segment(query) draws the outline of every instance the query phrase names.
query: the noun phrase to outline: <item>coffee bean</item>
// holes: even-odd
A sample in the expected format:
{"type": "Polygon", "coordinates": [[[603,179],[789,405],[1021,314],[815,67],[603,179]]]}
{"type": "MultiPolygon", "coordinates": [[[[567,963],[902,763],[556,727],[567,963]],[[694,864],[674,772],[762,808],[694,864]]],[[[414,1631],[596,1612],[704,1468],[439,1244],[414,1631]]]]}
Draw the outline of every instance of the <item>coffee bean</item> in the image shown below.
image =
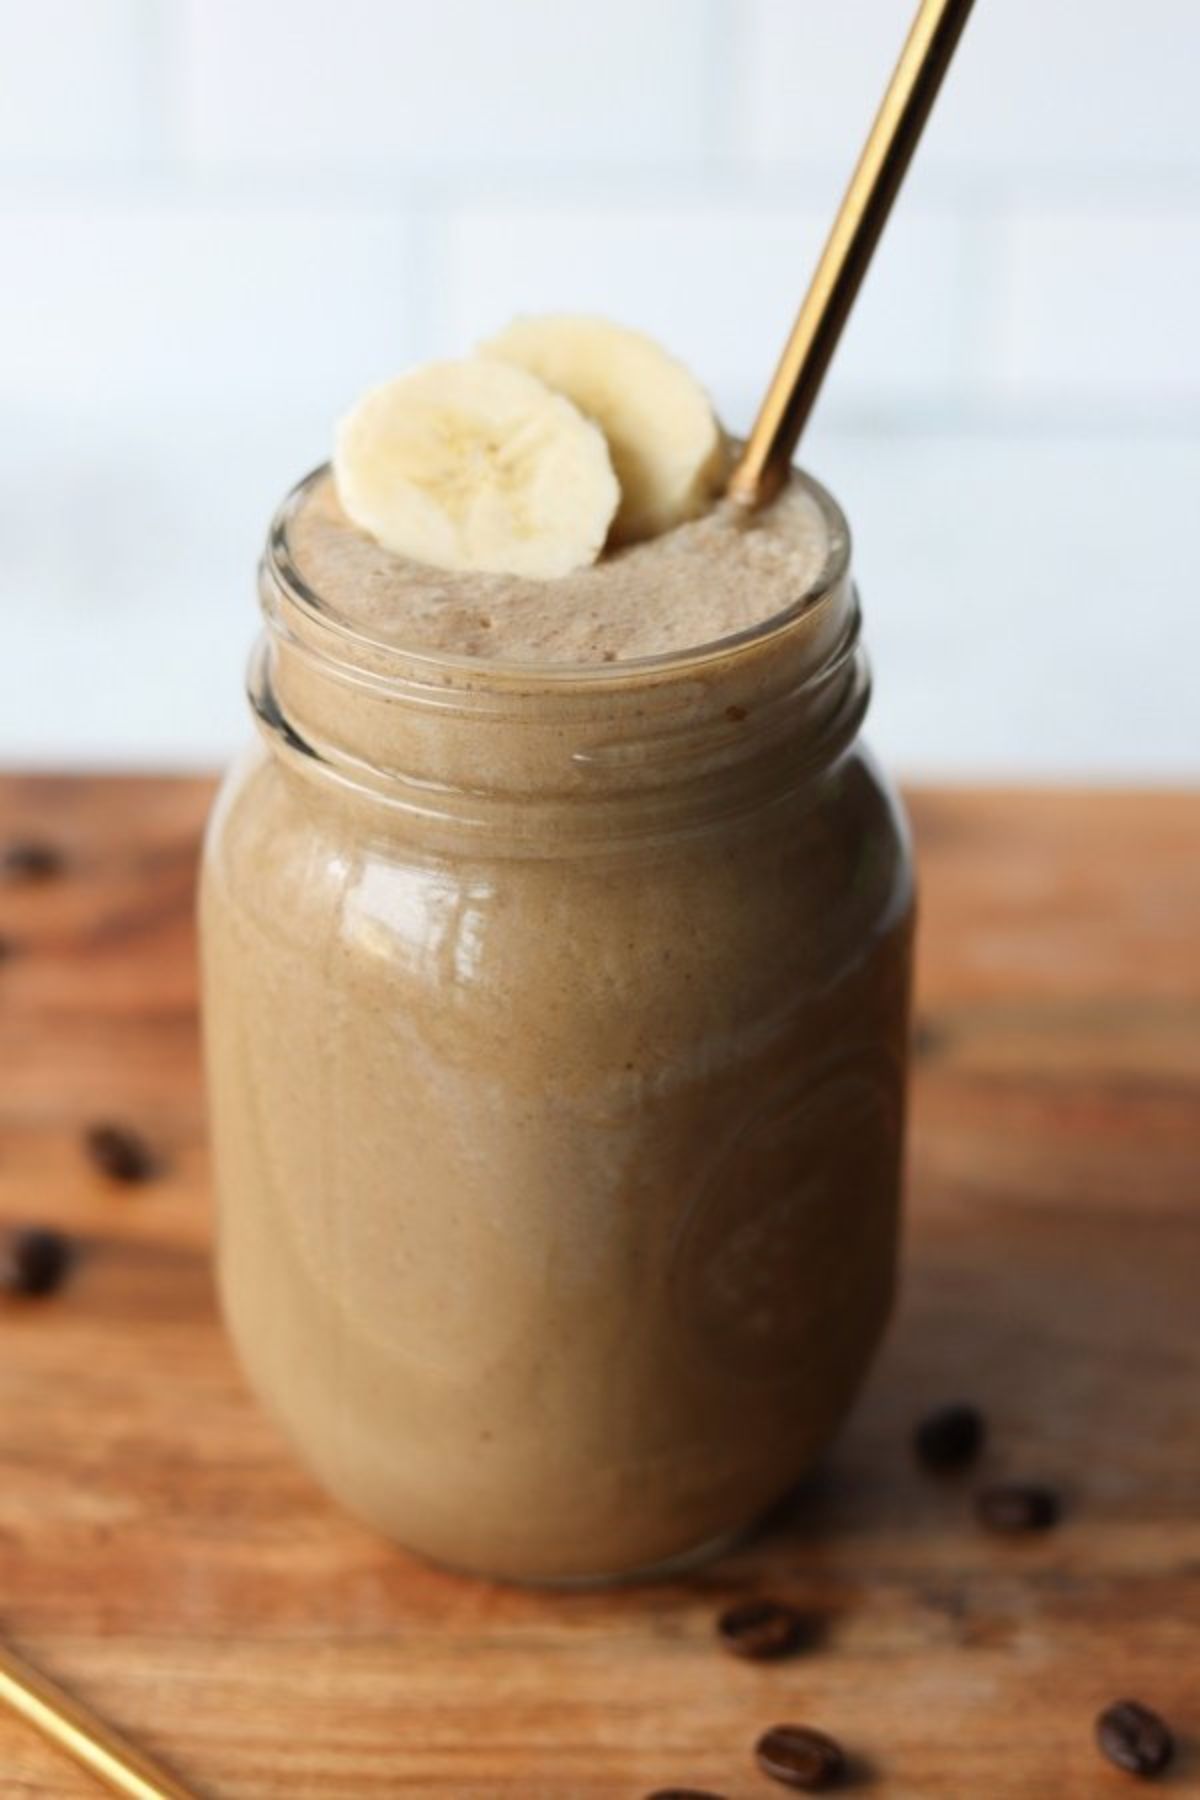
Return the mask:
{"type": "Polygon", "coordinates": [[[985,1421],[977,1408],[967,1403],[952,1403],[936,1409],[920,1421],[915,1431],[913,1442],[917,1458],[926,1468],[939,1473],[962,1469],[975,1461],[983,1445],[986,1433],[985,1421]]]}
{"type": "Polygon", "coordinates": [[[143,1183],[151,1179],[158,1171],[158,1161],[145,1140],[130,1127],[103,1121],[89,1126],[84,1134],[84,1146],[87,1154],[98,1170],[113,1180],[128,1185],[143,1183]]]}
{"type": "Polygon", "coordinates": [[[723,1797],[706,1790],[699,1790],[688,1788],[670,1788],[656,1790],[646,1796],[646,1800],[723,1800],[723,1797]]]}
{"type": "Polygon", "coordinates": [[[823,1791],[840,1780],[846,1770],[846,1759],[839,1745],[827,1735],[810,1727],[789,1724],[774,1727],[759,1738],[755,1748],[756,1761],[764,1773],[784,1785],[806,1791],[823,1791]]]}
{"type": "Polygon", "coordinates": [[[790,1654],[800,1646],[805,1633],[805,1620],[795,1609],[785,1604],[767,1599],[745,1601],[725,1611],[717,1620],[717,1631],[723,1646],[736,1655],[753,1660],[770,1660],[790,1654]]]}
{"type": "Polygon", "coordinates": [[[1169,1728],[1155,1712],[1136,1701],[1125,1699],[1113,1703],[1098,1716],[1095,1727],[1097,1743],[1102,1753],[1118,1767],[1135,1775],[1153,1777],[1165,1770],[1171,1762],[1174,1751],[1174,1741],[1169,1728]]]}
{"type": "Polygon", "coordinates": [[[36,882],[50,879],[61,873],[64,859],[60,850],[52,843],[37,838],[19,838],[11,840],[0,849],[0,873],[7,880],[15,882],[36,882]]]}
{"type": "Polygon", "coordinates": [[[1060,1500],[1055,1491],[1043,1485],[1028,1483],[1000,1483],[981,1490],[976,1499],[976,1513],[981,1524],[990,1531],[1002,1534],[1016,1534],[1046,1530],[1058,1522],[1061,1510],[1060,1500]]]}
{"type": "Polygon", "coordinates": [[[65,1277],[71,1263],[71,1248],[68,1238],[56,1231],[42,1226],[14,1229],[0,1248],[0,1286],[13,1294],[25,1297],[43,1297],[57,1289],[65,1277]]]}

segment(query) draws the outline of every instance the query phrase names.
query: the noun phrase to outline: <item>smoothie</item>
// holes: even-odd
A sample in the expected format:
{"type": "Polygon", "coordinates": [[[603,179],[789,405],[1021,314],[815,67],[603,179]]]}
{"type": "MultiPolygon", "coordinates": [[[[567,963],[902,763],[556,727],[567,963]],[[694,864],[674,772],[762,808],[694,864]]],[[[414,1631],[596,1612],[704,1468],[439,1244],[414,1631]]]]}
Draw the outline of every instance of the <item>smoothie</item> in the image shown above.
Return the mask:
{"type": "Polygon", "coordinates": [[[745,1527],[805,1470],[849,1407],[883,1328],[894,1283],[913,890],[897,804],[855,738],[868,696],[845,523],[828,494],[799,474],[774,506],[753,517],[715,499],[698,515],[553,579],[434,567],[382,545],[348,518],[329,472],[317,472],[285,504],[271,532],[261,578],[266,630],[250,679],[262,740],[227,782],[209,834],[202,896],[207,1047],[226,1315],[251,1381],[315,1472],[350,1507],[404,1544],[441,1561],[510,1578],[559,1581],[628,1575],[706,1553],[745,1527]]]}
{"type": "Polygon", "coordinates": [[[720,500],[706,514],[653,539],[629,545],[552,582],[502,574],[445,572],[390,552],[348,522],[328,472],[308,487],[287,528],[296,572],[332,613],[351,626],[399,647],[517,664],[594,665],[694,649],[751,629],[806,596],[842,540],[841,522],[831,519],[807,484],[797,479],[772,507],[757,514],[720,500]]]}

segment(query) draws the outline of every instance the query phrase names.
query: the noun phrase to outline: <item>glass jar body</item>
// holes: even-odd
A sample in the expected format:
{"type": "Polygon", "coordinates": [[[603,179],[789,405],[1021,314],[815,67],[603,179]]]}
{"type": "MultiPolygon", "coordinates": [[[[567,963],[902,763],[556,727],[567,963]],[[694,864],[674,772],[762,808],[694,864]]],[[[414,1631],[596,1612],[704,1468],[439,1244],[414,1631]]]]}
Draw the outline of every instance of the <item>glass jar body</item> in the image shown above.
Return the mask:
{"type": "Polygon", "coordinates": [[[514,842],[444,825],[284,756],[272,735],[229,776],[209,831],[202,888],[206,1044],[220,1221],[220,1286],[228,1322],[253,1385],[328,1489],[404,1545],[449,1564],[521,1580],[575,1580],[633,1574],[699,1553],[743,1529],[805,1470],[847,1410],[882,1332],[893,1288],[902,1148],[912,905],[908,844],[897,804],[865,752],[854,743],[773,792],[682,828],[574,839],[566,813],[514,842]]]}

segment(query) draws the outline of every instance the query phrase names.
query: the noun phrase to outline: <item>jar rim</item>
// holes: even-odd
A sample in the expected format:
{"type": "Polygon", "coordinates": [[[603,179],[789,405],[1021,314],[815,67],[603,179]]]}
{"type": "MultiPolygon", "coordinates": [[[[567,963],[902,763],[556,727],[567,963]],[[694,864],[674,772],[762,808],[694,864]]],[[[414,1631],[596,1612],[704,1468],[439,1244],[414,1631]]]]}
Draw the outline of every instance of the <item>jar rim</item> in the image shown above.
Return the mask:
{"type": "Polygon", "coordinates": [[[331,465],[326,461],[313,469],[287,493],[271,519],[263,561],[274,586],[308,618],[347,646],[390,661],[417,676],[469,679],[473,686],[503,691],[530,686],[560,692],[592,692],[627,687],[641,679],[684,678],[741,651],[759,647],[785,635],[845,581],[851,564],[852,541],[848,520],[834,496],[808,472],[795,466],[792,472],[820,510],[827,526],[825,560],[796,599],[748,627],[694,646],[609,662],[533,662],[509,661],[403,645],[371,633],[338,612],[301,574],[293,552],[289,531],[296,514],[313,487],[328,477],[331,465]]]}

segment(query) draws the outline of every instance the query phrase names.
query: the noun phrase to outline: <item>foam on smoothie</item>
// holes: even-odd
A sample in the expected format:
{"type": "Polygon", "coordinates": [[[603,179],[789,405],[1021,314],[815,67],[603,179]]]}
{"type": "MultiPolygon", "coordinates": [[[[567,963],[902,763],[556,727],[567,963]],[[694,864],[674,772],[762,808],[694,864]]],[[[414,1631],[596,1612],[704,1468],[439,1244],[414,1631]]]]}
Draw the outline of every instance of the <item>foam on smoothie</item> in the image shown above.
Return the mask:
{"type": "Polygon", "coordinates": [[[311,486],[292,519],[288,535],[292,559],[300,576],[335,616],[376,638],[408,649],[512,663],[594,665],[681,651],[714,642],[763,622],[800,600],[821,575],[831,548],[829,518],[798,475],[775,503],[754,514],[729,502],[719,502],[709,513],[652,539],[604,554],[596,563],[553,581],[533,580],[509,575],[447,572],[389,552],[350,521],[342,510],[330,475],[311,486]]]}

